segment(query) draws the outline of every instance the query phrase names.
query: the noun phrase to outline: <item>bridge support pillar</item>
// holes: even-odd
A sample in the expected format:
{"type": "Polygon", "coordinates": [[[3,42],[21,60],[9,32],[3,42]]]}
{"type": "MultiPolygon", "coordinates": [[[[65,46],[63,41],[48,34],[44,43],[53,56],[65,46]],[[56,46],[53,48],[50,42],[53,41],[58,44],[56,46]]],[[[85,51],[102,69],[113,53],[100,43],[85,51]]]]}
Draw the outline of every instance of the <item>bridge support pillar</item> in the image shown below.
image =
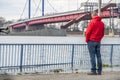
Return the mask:
{"type": "Polygon", "coordinates": [[[9,27],[10,32],[12,32],[13,31],[13,27],[9,27]]]}
{"type": "Polygon", "coordinates": [[[29,26],[27,24],[25,28],[26,31],[30,30],[29,26]]]}
{"type": "Polygon", "coordinates": [[[30,26],[29,26],[28,22],[25,22],[26,26],[25,27],[26,32],[28,30],[30,30],[30,26]]]}
{"type": "Polygon", "coordinates": [[[110,29],[109,30],[109,35],[110,37],[114,37],[114,29],[112,28],[110,29]]]}
{"type": "Polygon", "coordinates": [[[86,29],[88,28],[84,28],[83,32],[83,36],[87,35],[86,34],[86,29]]]}
{"type": "Polygon", "coordinates": [[[109,36],[113,37],[114,35],[114,7],[110,7],[110,25],[109,32],[109,36]]]}

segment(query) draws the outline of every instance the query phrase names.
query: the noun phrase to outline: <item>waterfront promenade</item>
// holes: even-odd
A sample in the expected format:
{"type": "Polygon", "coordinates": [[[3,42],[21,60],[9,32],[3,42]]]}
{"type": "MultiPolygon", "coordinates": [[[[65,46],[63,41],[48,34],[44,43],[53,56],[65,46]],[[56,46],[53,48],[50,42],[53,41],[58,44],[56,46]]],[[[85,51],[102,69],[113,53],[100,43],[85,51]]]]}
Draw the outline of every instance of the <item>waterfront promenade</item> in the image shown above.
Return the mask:
{"type": "Polygon", "coordinates": [[[87,73],[63,73],[49,74],[38,74],[40,73],[34,74],[23,74],[19,75],[21,74],[17,75],[10,75],[12,76],[8,75],[0,75],[0,80],[120,80],[120,72],[103,72],[102,75],[87,75],[87,73]]]}

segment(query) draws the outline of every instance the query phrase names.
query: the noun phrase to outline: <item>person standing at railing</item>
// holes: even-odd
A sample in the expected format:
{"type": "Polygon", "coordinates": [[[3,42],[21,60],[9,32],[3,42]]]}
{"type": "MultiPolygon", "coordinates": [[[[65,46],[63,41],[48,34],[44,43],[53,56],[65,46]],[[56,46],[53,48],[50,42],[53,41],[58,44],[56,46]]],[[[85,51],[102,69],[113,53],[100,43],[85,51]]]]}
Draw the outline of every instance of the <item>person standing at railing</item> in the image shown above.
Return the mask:
{"type": "Polygon", "coordinates": [[[96,74],[101,75],[102,71],[102,63],[100,50],[101,42],[102,37],[103,39],[104,33],[104,23],[101,21],[102,19],[100,16],[99,17],[97,12],[93,12],[91,15],[92,19],[88,24],[86,31],[86,41],[87,43],[90,56],[91,66],[91,72],[87,74],[90,75],[98,75],[96,74]],[[96,63],[96,61],[97,62],[97,66],[96,63]],[[97,58],[97,61],[96,60],[97,58]]]}

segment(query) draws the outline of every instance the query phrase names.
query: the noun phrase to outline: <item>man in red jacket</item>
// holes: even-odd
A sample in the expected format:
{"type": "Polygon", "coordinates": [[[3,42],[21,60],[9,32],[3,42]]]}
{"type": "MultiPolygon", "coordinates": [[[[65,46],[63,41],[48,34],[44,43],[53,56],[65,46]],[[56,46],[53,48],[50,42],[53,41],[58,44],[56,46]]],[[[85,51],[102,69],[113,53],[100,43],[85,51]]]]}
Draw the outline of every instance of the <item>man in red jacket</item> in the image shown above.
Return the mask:
{"type": "Polygon", "coordinates": [[[102,63],[100,49],[101,42],[100,44],[102,37],[103,39],[104,33],[104,24],[101,20],[101,17],[97,15],[97,12],[93,12],[91,16],[92,16],[92,20],[89,22],[86,32],[86,41],[88,45],[89,55],[90,53],[91,67],[91,72],[87,74],[90,75],[98,75],[96,74],[101,75],[102,69],[102,63]],[[97,66],[96,63],[96,58],[97,60],[97,66]]]}

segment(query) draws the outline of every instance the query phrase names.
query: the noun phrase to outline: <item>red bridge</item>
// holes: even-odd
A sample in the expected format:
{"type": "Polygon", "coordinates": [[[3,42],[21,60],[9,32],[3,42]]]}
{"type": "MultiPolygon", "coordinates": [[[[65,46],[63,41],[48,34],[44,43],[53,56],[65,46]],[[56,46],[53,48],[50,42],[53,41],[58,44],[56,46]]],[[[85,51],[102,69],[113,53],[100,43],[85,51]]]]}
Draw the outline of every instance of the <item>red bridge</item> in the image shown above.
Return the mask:
{"type": "MultiPolygon", "coordinates": [[[[44,16],[39,17],[30,19],[25,21],[19,22],[11,25],[12,28],[15,29],[23,27],[25,28],[30,26],[39,25],[53,23],[64,22],[68,22],[66,24],[61,26],[61,28],[66,28],[75,23],[77,23],[81,21],[82,20],[88,20],[92,17],[90,17],[91,13],[89,12],[83,12],[79,11],[75,10],[77,11],[72,11],[64,13],[60,13],[52,15],[44,16]]],[[[110,9],[107,9],[111,7],[116,7],[116,4],[115,3],[111,3],[109,4],[108,4],[102,8],[101,9],[102,12],[101,15],[103,18],[109,18],[111,16],[111,12],[110,9]]],[[[114,12],[113,17],[117,17],[118,15],[117,11],[118,13],[118,8],[114,8],[114,12]]],[[[94,10],[97,11],[98,11],[98,9],[94,10]]]]}

